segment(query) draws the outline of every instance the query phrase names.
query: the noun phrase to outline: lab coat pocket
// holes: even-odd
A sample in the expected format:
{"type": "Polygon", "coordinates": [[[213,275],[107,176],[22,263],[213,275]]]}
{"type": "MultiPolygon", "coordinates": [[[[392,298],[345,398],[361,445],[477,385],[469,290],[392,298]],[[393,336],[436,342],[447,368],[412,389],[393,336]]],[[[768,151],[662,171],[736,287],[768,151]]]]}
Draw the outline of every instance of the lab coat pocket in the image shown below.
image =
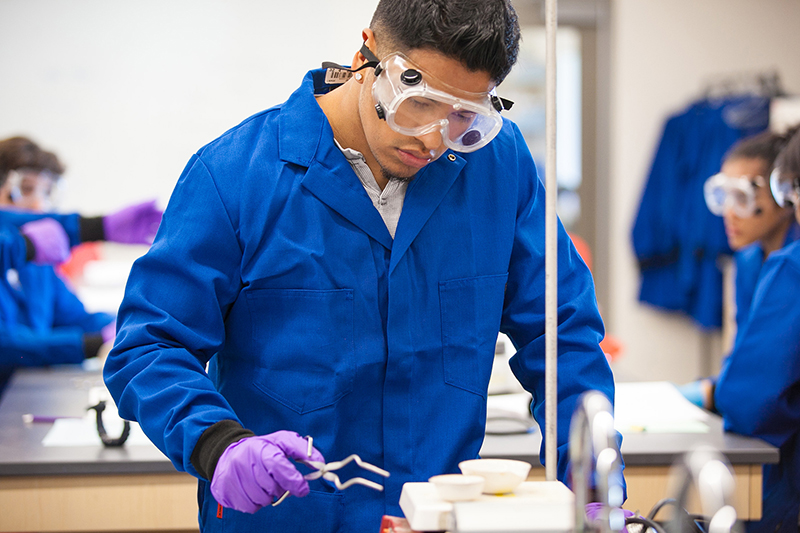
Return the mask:
{"type": "Polygon", "coordinates": [[[254,378],[255,387],[274,400],[300,414],[311,412],[331,405],[352,391],[355,365],[354,352],[354,314],[353,291],[349,289],[319,290],[291,289],[258,289],[247,293],[247,303],[251,318],[253,341],[259,352],[254,378]]]}
{"type": "Polygon", "coordinates": [[[445,382],[452,385],[485,397],[487,393],[503,306],[506,280],[509,275],[505,274],[474,277],[440,282],[439,286],[442,326],[442,339],[445,382]]]}

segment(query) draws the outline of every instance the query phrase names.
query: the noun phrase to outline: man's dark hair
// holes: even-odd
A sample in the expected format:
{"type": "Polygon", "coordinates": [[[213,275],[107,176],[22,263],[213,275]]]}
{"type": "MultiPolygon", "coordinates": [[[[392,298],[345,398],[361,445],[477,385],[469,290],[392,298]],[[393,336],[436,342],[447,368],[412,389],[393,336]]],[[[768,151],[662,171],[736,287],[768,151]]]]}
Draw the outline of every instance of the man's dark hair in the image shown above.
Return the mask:
{"type": "Polygon", "coordinates": [[[380,0],[370,25],[381,47],[386,52],[419,49],[432,49],[461,62],[470,70],[487,72],[498,85],[507,76],[518,57],[520,31],[517,15],[509,0],[380,0]],[[385,50],[390,45],[394,50],[385,50]]]}
{"type": "Polygon", "coordinates": [[[57,176],[61,175],[65,170],[62,164],[54,153],[45,151],[34,142],[26,137],[16,136],[0,141],[0,187],[4,184],[11,170],[23,169],[29,169],[40,172],[46,170],[57,176]]]}

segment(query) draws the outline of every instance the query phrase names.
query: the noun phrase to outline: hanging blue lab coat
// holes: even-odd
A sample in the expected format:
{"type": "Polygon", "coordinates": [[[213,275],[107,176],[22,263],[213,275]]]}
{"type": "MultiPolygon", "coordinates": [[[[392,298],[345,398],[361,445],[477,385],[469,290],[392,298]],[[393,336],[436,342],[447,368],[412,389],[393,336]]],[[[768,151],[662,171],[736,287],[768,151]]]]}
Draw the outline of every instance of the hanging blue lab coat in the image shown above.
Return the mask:
{"type": "MultiPolygon", "coordinates": [[[[484,436],[487,392],[498,329],[507,333],[519,350],[510,363],[514,374],[534,396],[533,415],[544,424],[544,190],[520,131],[509,121],[489,145],[470,154],[447,153],[420,171],[409,185],[394,241],[342,152],[336,147],[330,126],[313,95],[328,89],[321,71],[311,71],[286,103],[253,116],[200,150],[188,163],[169,202],[153,245],[133,266],[118,317],[119,334],[104,367],[104,377],[123,417],[135,420],[178,469],[200,477],[189,459],[202,432],[218,421],[232,419],[259,435],[286,429],[310,436],[329,462],[354,454],[392,473],[386,480],[354,468],[338,474],[344,479],[362,474],[386,485],[382,493],[357,485],[340,492],[325,481],[311,481],[311,494],[251,514],[219,509],[204,478],[198,487],[202,531],[282,531],[349,532],[378,531],[382,515],[402,515],[398,500],[404,483],[458,471],[458,461],[477,457],[484,436]]],[[[578,396],[588,389],[598,390],[614,400],[613,376],[598,343],[604,337],[591,275],[563,229],[559,226],[558,471],[563,480],[568,462],[568,426],[578,396]]]]}
{"type": "Polygon", "coordinates": [[[699,327],[707,329],[720,327],[722,319],[722,275],[718,262],[720,255],[730,255],[722,219],[710,213],[704,201],[703,186],[707,178],[718,172],[725,154],[736,141],[763,131],[768,125],[770,99],[751,96],[738,96],[721,99],[698,101],[667,120],[650,171],[632,231],[632,242],[641,272],[640,301],[668,310],[685,312],[699,327]]]}
{"type": "MultiPolygon", "coordinates": [[[[764,262],[764,253],[759,243],[754,243],[739,250],[734,254],[735,264],[735,292],[737,335],[748,317],[757,282],[764,262]]],[[[784,247],[800,239],[800,225],[794,221],[788,230],[782,246],[784,247]]]]}
{"type": "Polygon", "coordinates": [[[89,313],[80,301],[57,275],[52,266],[27,263],[15,269],[6,270],[0,280],[0,393],[16,367],[80,363],[84,360],[83,337],[85,333],[99,333],[103,327],[112,322],[113,317],[106,313],[89,313]]]}
{"type": "Polygon", "coordinates": [[[800,507],[800,447],[797,440],[800,435],[800,303],[797,290],[800,285],[800,242],[796,242],[771,254],[764,264],[753,299],[749,316],[743,325],[731,353],[724,362],[715,390],[715,405],[722,416],[726,430],[760,438],[780,448],[780,460],[778,465],[764,465],[762,521],[748,524],[748,532],[771,533],[776,531],[797,532],[800,507]]]}

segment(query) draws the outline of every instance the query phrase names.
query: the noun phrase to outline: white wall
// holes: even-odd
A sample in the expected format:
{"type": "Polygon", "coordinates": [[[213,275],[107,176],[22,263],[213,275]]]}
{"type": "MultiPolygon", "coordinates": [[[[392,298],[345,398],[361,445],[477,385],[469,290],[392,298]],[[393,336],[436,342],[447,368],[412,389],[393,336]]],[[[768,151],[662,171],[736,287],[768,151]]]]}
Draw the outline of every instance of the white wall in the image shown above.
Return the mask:
{"type": "Polygon", "coordinates": [[[611,304],[607,314],[614,333],[627,344],[627,353],[615,366],[616,375],[640,379],[669,379],[681,382],[698,376],[705,347],[703,337],[687,319],[670,315],[642,306],[637,302],[638,277],[629,237],[641,194],[664,119],[699,96],[710,76],[774,69],[779,70],[786,91],[798,93],[800,88],[800,2],[793,0],[612,0],[611,175],[611,304]]]}
{"type": "Polygon", "coordinates": [[[308,70],[327,60],[348,64],[361,45],[361,29],[368,26],[375,0],[347,0],[347,9],[329,0],[297,0],[290,2],[250,0],[1,0],[0,5],[0,138],[23,133],[58,154],[67,165],[63,207],[93,215],[141,199],[157,197],[164,206],[184,165],[197,149],[251,114],[285,100],[308,70]]]}

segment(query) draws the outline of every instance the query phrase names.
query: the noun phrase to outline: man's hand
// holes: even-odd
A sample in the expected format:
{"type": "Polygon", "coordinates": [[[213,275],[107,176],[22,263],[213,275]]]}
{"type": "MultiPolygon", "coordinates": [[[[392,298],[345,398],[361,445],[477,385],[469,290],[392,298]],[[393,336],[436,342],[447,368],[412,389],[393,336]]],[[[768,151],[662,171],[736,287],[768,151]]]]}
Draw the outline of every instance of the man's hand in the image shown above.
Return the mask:
{"type": "Polygon", "coordinates": [[[211,482],[211,493],[218,503],[225,507],[248,513],[254,513],[289,491],[296,496],[302,497],[307,495],[309,491],[308,483],[289,458],[299,461],[307,460],[325,462],[320,452],[313,447],[311,457],[308,457],[308,441],[296,433],[288,431],[279,431],[268,435],[248,437],[234,443],[225,450],[218,461],[211,482]]]}

